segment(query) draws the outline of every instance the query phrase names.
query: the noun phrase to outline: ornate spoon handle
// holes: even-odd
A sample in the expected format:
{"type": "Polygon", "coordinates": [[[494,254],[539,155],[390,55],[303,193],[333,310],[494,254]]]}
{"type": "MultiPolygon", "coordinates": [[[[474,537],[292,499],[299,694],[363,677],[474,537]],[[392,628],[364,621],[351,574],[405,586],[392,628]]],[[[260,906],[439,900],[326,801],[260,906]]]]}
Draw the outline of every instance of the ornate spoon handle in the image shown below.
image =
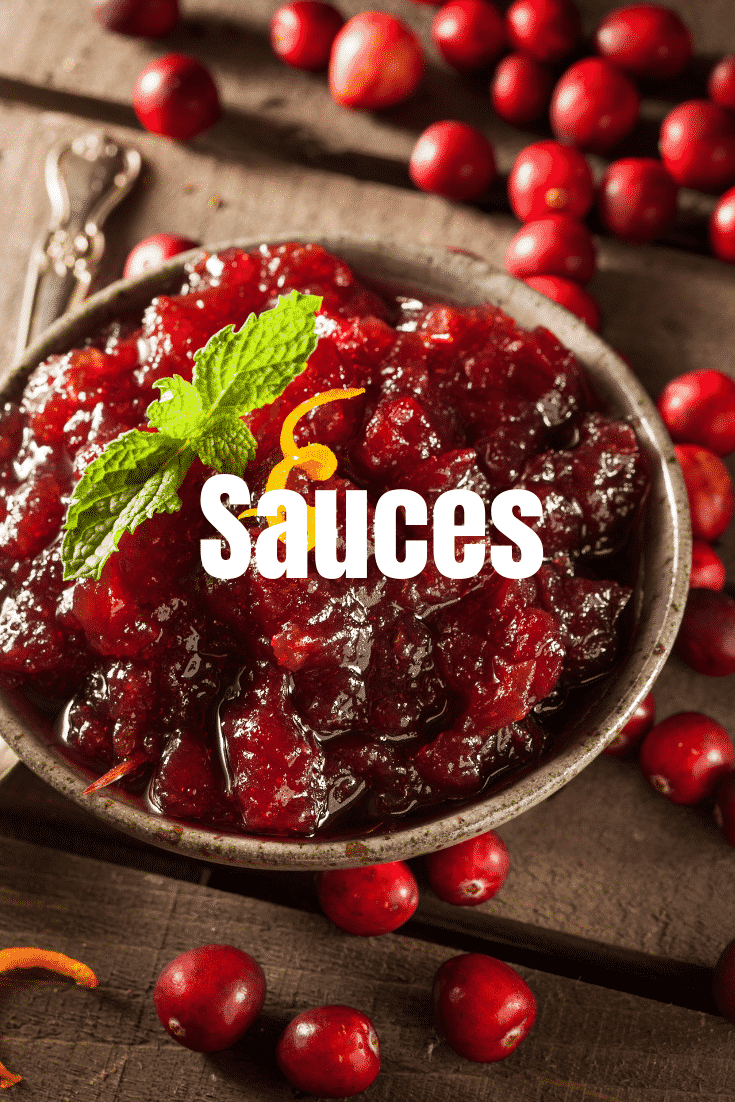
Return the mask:
{"type": "Polygon", "coordinates": [[[105,242],[102,226],[110,213],[130,191],[141,171],[142,159],[137,150],[127,148],[100,132],[91,132],[69,141],[62,141],[51,149],[46,159],[45,178],[52,211],[49,227],[35,245],[30,260],[22,304],[16,351],[19,357],[32,339],[68,310],[82,302],[96,273],[104,251],[105,242]]]}

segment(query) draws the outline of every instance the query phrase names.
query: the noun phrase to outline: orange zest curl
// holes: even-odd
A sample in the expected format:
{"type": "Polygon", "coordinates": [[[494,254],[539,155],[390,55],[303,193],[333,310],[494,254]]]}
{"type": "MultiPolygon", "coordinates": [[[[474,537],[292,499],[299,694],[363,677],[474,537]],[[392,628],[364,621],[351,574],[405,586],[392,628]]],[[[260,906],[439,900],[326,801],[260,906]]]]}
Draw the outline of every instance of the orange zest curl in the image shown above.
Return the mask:
{"type": "MultiPolygon", "coordinates": [[[[73,979],[76,984],[88,988],[98,987],[98,980],[95,974],[88,966],[61,953],[32,947],[0,949],[0,974],[18,969],[43,968],[73,979]]],[[[22,1076],[12,1073],[0,1062],[0,1088],[6,1089],[22,1081],[22,1076]]]]}
{"type": "Polygon", "coordinates": [[[143,751],[139,751],[124,761],[115,766],[88,786],[81,795],[91,795],[108,786],[129,773],[143,764],[148,760],[147,754],[143,751]]]}
{"type": "MultiPolygon", "coordinates": [[[[280,447],[284,457],[271,471],[266,484],[266,492],[286,488],[288,476],[294,467],[300,467],[309,478],[318,481],[326,481],[337,471],[338,461],[332,450],[323,444],[313,443],[301,448],[297,447],[293,434],[298,421],[313,408],[338,400],[352,398],[364,393],[364,388],[332,389],[318,394],[300,404],[291,411],[283,422],[280,438],[280,447]]],[[[307,551],[315,546],[315,509],[307,504],[307,551]]],[[[270,526],[284,522],[286,510],[281,506],[277,515],[265,517],[270,526]]],[[[240,513],[239,518],[257,515],[257,510],[253,508],[240,513]]]]}

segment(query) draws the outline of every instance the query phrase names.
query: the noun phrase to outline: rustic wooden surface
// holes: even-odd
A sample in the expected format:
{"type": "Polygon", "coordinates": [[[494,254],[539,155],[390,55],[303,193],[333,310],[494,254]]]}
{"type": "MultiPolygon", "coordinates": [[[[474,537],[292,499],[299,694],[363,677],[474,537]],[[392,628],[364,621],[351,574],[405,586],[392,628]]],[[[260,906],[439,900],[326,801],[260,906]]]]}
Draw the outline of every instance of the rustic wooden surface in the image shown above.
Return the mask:
{"type": "MultiPolygon", "coordinates": [[[[735,936],[735,856],[720,838],[707,809],[677,809],[647,789],[635,763],[601,758],[557,795],[501,829],[514,861],[507,884],[473,924],[426,893],[411,936],[359,941],[338,933],[317,913],[311,878],[221,870],[133,843],[65,801],[21,767],[0,785],[3,888],[0,892],[0,928],[4,944],[37,942],[78,955],[100,970],[100,993],[44,982],[4,991],[0,1007],[0,1058],[25,1074],[28,1098],[89,1100],[289,1098],[272,1060],[272,1042],[288,1014],[319,1001],[353,1001],[374,1016],[384,1044],[384,1071],[366,1098],[530,1102],[601,1098],[626,1102],[719,1102],[734,1095],[733,1029],[706,1012],[710,969],[725,943],[735,936]],[[251,947],[269,975],[270,995],[263,1029],[231,1053],[201,1058],[169,1042],[155,1020],[149,995],[158,969],[177,951],[215,939],[251,947]],[[431,1034],[426,999],[435,967],[455,950],[482,946],[517,963],[538,995],[541,1016],[528,1041],[504,1064],[483,1069],[458,1059],[431,1034]]],[[[188,0],[183,25],[161,44],[106,35],[90,18],[86,0],[0,0],[0,200],[8,229],[0,240],[0,261],[9,277],[0,282],[0,365],[10,362],[27,253],[48,218],[41,166],[51,143],[98,125],[140,149],[146,161],[145,179],[108,225],[109,250],[104,279],[114,278],[134,241],[159,230],[186,233],[210,245],[236,236],[354,232],[472,249],[500,266],[515,227],[499,183],[481,204],[464,207],[410,189],[405,165],[417,132],[435,118],[458,117],[481,126],[495,142],[502,172],[533,135],[509,128],[491,116],[482,79],[459,79],[431,53],[428,78],[412,102],[384,113],[344,112],[331,102],[323,75],[296,73],[273,60],[265,36],[272,0],[188,0]],[[211,66],[223,92],[227,117],[187,148],[142,132],[129,105],[134,76],[149,59],[171,49],[194,53],[211,66]]],[[[663,246],[632,248],[602,237],[598,272],[590,286],[605,312],[604,337],[626,354],[652,393],[682,370],[713,365],[732,372],[735,271],[712,258],[663,246]]],[[[630,146],[653,153],[654,123],[678,96],[701,94],[710,56],[735,51],[735,7],[730,0],[671,1],[693,28],[699,56],[686,80],[648,90],[644,120],[630,146]]],[[[655,688],[660,717],[685,709],[706,711],[735,734],[734,679],[701,678],[672,658],[655,688]]],[[[685,195],[685,213],[671,239],[700,249],[711,198],[685,195]]],[[[379,5],[397,13],[425,36],[433,9],[396,0],[379,5]]],[[[583,0],[586,31],[618,2],[583,0]]],[[[718,549],[735,579],[735,532],[718,549]]],[[[339,5],[348,15],[363,6],[351,0],[339,5]]]]}

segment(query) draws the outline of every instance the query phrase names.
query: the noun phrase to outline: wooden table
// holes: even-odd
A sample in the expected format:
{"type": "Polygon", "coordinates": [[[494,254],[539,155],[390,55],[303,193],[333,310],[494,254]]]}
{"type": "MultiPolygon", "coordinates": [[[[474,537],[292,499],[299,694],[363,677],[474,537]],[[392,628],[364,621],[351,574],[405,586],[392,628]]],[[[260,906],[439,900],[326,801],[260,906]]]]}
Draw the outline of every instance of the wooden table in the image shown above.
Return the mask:
{"type": "MultiPolygon", "coordinates": [[[[276,1036],[295,1011],[325,1002],[350,1002],[372,1015],[384,1046],[383,1071],[365,1097],[374,1100],[487,1102],[718,1102],[735,1097],[735,1034],[710,1003],[711,967],[735,931],[735,855],[720,837],[707,809],[676,809],[647,788],[635,762],[600,758],[556,796],[502,828],[514,865],[502,893],[470,914],[441,904],[426,889],[417,916],[398,934],[363,941],[338,932],[319,912],[311,877],[213,867],[132,842],[60,797],[20,766],[0,785],[0,925],[2,945],[39,944],[81,958],[97,971],[101,988],[91,992],[35,975],[5,983],[0,1008],[0,1059],[25,1076],[18,1097],[86,1102],[275,1100],[293,1097],[272,1059],[276,1036]],[[162,965],[183,949],[214,941],[231,942],[253,953],[265,968],[269,991],[264,1017],[239,1046],[213,1057],[189,1053],[164,1035],[153,1010],[151,990],[162,965]],[[490,952],[516,965],[537,994],[539,1021],[516,1053],[502,1064],[481,1066],[457,1058],[431,1029],[429,1000],[432,977],[440,961],[467,949],[490,952]]],[[[481,79],[458,79],[433,56],[425,83],[413,101],[378,115],[345,112],[330,101],[324,77],[285,69],[270,56],[267,0],[187,0],[184,23],[162,44],[107,35],[91,20],[84,0],[1,0],[0,5],[0,186],[6,231],[0,239],[0,351],[7,362],[14,342],[26,258],[48,215],[41,168],[50,143],[98,124],[141,150],[147,166],[143,183],[108,224],[109,250],[104,278],[116,276],[131,245],[159,229],[183,233],[211,244],[235,236],[303,235],[357,229],[368,235],[468,248],[499,264],[515,227],[500,184],[481,205],[460,206],[412,190],[405,165],[416,136],[429,121],[453,116],[480,125],[496,144],[501,171],[533,137],[493,119],[481,79]],[[134,77],[151,56],[175,50],[193,53],[210,65],[222,89],[227,116],[187,148],[141,132],[129,105],[134,77]]],[[[638,249],[601,237],[599,271],[590,286],[605,312],[604,336],[627,355],[652,392],[680,371],[709,365],[733,371],[734,271],[705,254],[704,220],[713,200],[688,192],[680,221],[663,244],[638,249]]],[[[689,76],[645,98],[643,122],[625,148],[654,154],[655,124],[673,100],[700,94],[711,57],[735,49],[735,9],[730,0],[672,2],[694,29],[699,54],[689,76]]],[[[735,731],[735,677],[707,680],[671,658],[655,690],[660,717],[682,710],[702,710],[735,731]]],[[[432,10],[399,0],[380,5],[399,14],[426,38],[432,10]]],[[[615,2],[586,0],[581,4],[587,32],[615,2]]],[[[719,549],[735,579],[735,539],[731,529],[719,549]]],[[[350,0],[341,9],[351,15],[360,5],[350,0]]]]}

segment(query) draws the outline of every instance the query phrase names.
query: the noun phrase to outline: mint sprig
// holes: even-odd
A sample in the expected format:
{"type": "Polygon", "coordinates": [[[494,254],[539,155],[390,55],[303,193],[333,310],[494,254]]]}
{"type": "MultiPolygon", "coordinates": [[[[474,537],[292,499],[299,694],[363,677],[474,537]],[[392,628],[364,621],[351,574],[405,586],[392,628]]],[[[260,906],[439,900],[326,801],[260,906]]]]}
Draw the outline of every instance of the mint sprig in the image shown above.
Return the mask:
{"type": "Polygon", "coordinates": [[[118,547],[123,532],[133,532],[140,523],[158,513],[178,511],[183,505],[177,493],[195,456],[220,473],[240,474],[255,455],[257,444],[241,416],[273,401],[304,368],[317,343],[314,314],[321,304],[321,298],[294,292],[280,298],[276,307],[257,316],[252,314],[237,333],[230,324],[212,336],[205,346],[194,354],[195,365],[191,384],[177,375],[153,383],[162,396],[148,407],[147,416],[155,433],[132,429],[111,442],[86,469],[69,502],[61,553],[65,579],[99,578],[105,562],[118,547]]]}

